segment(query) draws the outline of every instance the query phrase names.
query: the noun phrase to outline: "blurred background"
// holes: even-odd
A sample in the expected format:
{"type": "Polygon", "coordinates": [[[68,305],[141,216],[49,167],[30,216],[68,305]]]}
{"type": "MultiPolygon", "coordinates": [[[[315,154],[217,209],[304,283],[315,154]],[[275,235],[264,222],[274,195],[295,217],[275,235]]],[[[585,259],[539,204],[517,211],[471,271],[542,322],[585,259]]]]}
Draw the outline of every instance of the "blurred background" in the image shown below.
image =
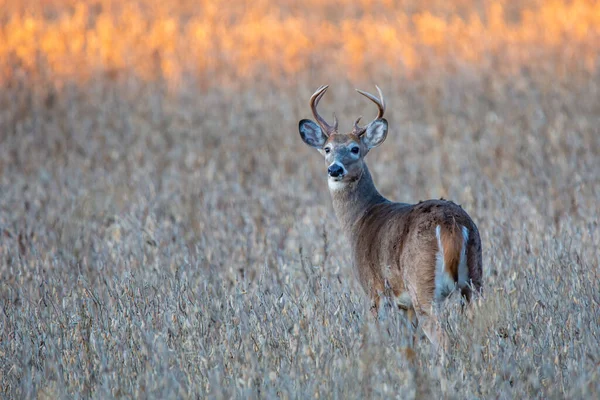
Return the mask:
{"type": "Polygon", "coordinates": [[[600,92],[600,2],[581,0],[524,1],[436,0],[223,1],[189,0],[0,0],[0,307],[0,397],[29,398],[117,397],[194,398],[324,397],[329,398],[596,398],[600,390],[599,304],[600,92]],[[452,345],[444,361],[432,357],[427,341],[411,342],[404,321],[396,314],[375,326],[352,269],[347,244],[333,215],[322,158],[299,139],[297,121],[311,116],[308,98],[323,83],[331,86],[320,105],[324,117],[336,112],[342,130],[350,130],[356,117],[373,118],[376,107],[353,90],[383,88],[391,128],[385,143],[366,158],[377,187],[389,199],[406,202],[443,197],[463,205],[478,225],[483,243],[485,296],[475,304],[472,317],[451,310],[444,320],[452,345]]]}
{"type": "Polygon", "coordinates": [[[56,82],[75,81],[81,84],[103,73],[117,80],[131,75],[146,81],[164,79],[175,87],[194,85],[205,90],[212,86],[243,87],[270,84],[292,86],[308,81],[315,86],[313,81],[346,78],[357,82],[378,81],[382,86],[402,77],[421,77],[427,74],[450,74],[474,68],[492,69],[498,74],[517,74],[524,70],[559,74],[592,73],[597,69],[600,25],[598,5],[596,1],[488,1],[466,0],[442,1],[381,0],[279,1],[170,1],[138,0],[128,1],[22,0],[2,0],[1,14],[2,28],[0,52],[3,82],[21,72],[49,78],[56,82]]]}

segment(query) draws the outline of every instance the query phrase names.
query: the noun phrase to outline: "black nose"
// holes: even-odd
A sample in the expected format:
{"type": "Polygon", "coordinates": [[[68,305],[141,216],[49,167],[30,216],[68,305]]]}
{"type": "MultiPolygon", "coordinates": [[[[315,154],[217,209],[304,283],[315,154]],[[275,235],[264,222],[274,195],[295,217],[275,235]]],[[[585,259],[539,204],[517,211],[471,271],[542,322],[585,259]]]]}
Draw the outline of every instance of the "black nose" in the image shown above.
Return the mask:
{"type": "Polygon", "coordinates": [[[329,176],[334,177],[338,177],[342,175],[343,173],[343,167],[338,164],[334,164],[330,166],[329,165],[328,172],[329,176]]]}

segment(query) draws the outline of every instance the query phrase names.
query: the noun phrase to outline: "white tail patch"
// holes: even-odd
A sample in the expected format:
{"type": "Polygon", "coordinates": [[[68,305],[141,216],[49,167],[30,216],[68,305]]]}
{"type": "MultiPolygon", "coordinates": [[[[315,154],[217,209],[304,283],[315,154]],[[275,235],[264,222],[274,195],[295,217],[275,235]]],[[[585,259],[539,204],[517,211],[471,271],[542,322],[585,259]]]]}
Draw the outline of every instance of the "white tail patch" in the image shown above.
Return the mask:
{"type": "Polygon", "coordinates": [[[438,247],[438,251],[436,254],[435,279],[435,300],[439,302],[445,299],[457,286],[462,289],[468,285],[468,272],[466,256],[466,250],[469,233],[468,229],[463,226],[461,228],[463,240],[458,267],[458,282],[455,282],[453,277],[446,271],[444,252],[441,237],[441,227],[439,224],[436,228],[436,235],[438,247]]]}
{"type": "Polygon", "coordinates": [[[438,251],[436,254],[435,279],[435,293],[434,291],[435,300],[439,302],[446,298],[455,288],[455,283],[453,277],[448,274],[445,267],[445,263],[444,250],[441,239],[441,227],[439,224],[436,228],[436,235],[438,247],[438,251]]]}
{"type": "Polygon", "coordinates": [[[462,226],[463,245],[461,250],[459,263],[458,270],[458,287],[461,289],[467,286],[469,281],[467,263],[466,254],[467,244],[469,236],[469,230],[464,226],[462,226]]]}

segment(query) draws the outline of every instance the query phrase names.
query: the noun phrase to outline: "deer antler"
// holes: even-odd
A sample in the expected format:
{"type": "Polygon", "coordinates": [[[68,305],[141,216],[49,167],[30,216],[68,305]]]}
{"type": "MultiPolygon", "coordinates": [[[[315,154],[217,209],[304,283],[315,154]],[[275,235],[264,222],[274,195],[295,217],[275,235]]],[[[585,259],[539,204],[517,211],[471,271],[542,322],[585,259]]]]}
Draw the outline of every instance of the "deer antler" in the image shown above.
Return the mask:
{"type": "Polygon", "coordinates": [[[338,121],[334,112],[334,119],[333,126],[328,124],[325,119],[320,116],[317,110],[317,106],[320,100],[328,89],[328,85],[324,85],[317,89],[310,99],[310,105],[314,116],[318,123],[321,127],[326,135],[328,136],[335,132],[337,132],[338,128],[338,121]]]}
{"type": "MultiPolygon", "coordinates": [[[[377,90],[379,94],[379,98],[367,92],[357,89],[356,90],[357,92],[366,97],[372,101],[377,105],[378,109],[378,114],[375,120],[383,117],[385,110],[385,103],[383,95],[381,89],[376,85],[377,90]]],[[[366,126],[362,127],[358,125],[359,122],[362,117],[360,117],[354,122],[353,134],[359,136],[363,134],[366,130],[366,126]]]]}

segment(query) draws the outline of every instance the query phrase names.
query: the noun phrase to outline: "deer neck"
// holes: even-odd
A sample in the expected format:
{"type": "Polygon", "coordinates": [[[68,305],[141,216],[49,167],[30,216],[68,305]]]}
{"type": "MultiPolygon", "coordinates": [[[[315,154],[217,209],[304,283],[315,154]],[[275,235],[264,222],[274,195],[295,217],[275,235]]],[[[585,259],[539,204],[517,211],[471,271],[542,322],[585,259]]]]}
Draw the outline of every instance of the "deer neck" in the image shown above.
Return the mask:
{"type": "Polygon", "coordinates": [[[368,168],[365,163],[362,173],[355,181],[349,182],[342,186],[337,185],[335,186],[330,185],[330,190],[332,197],[334,210],[343,230],[347,232],[350,231],[355,223],[360,220],[371,207],[377,204],[383,203],[388,201],[377,191],[368,168]]]}

